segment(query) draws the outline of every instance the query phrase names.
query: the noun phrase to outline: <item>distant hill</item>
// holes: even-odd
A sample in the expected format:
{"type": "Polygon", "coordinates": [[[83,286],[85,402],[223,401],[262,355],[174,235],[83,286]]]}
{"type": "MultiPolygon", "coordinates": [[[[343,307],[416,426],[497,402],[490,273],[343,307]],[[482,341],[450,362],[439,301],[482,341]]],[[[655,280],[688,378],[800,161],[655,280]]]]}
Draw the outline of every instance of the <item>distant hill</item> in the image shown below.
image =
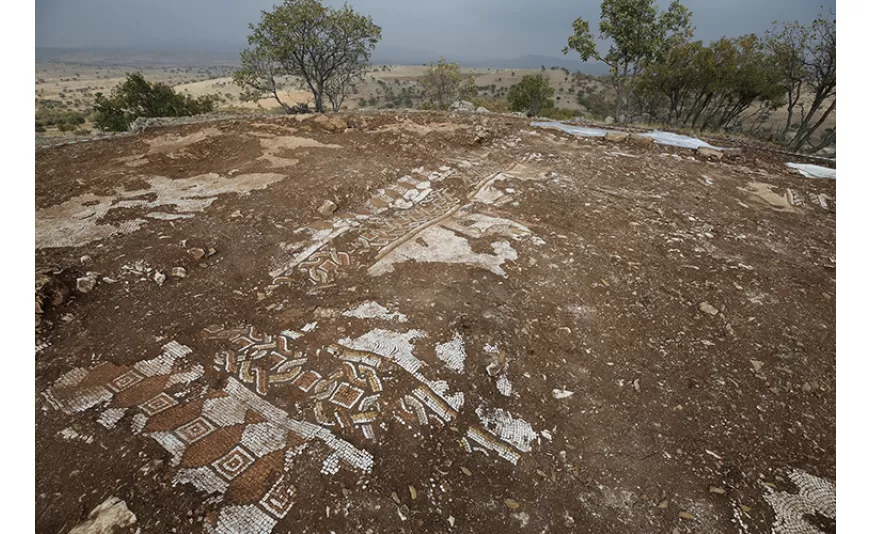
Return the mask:
{"type": "Polygon", "coordinates": [[[128,66],[147,67],[232,65],[239,63],[239,52],[242,46],[225,45],[218,47],[214,46],[202,47],[175,47],[144,49],[127,48],[121,49],[95,48],[58,48],[36,47],[36,62],[54,62],[101,66],[128,66]]]}
{"type": "MultiPolygon", "coordinates": [[[[599,62],[584,62],[565,56],[526,55],[521,57],[496,59],[490,58],[458,57],[448,56],[448,60],[455,61],[464,67],[473,68],[514,68],[518,69],[539,68],[543,65],[549,68],[554,66],[593,75],[606,75],[610,71],[607,66],[599,62]]],[[[441,55],[433,51],[389,46],[377,46],[374,52],[372,60],[374,64],[421,65],[438,60],[441,55]]]]}
{"type": "Polygon", "coordinates": [[[514,68],[540,68],[540,66],[566,68],[573,72],[578,70],[586,74],[597,75],[607,75],[610,69],[602,63],[598,62],[583,62],[565,57],[556,57],[540,55],[528,55],[520,57],[505,59],[461,60],[460,64],[464,66],[473,67],[514,68]]]}
{"type": "MultiPolygon", "coordinates": [[[[245,45],[215,42],[211,43],[191,43],[167,44],[161,47],[113,49],[103,48],[58,48],[36,47],[36,62],[57,62],[101,66],[127,66],[150,67],[183,66],[239,65],[239,52],[245,45]]],[[[567,56],[526,55],[521,57],[502,59],[464,57],[447,57],[463,66],[471,68],[526,69],[554,66],[593,75],[604,75],[608,73],[607,65],[596,62],[582,62],[567,56]]],[[[390,46],[380,46],[375,49],[372,59],[373,64],[420,65],[439,60],[440,55],[432,51],[390,46]]]]}

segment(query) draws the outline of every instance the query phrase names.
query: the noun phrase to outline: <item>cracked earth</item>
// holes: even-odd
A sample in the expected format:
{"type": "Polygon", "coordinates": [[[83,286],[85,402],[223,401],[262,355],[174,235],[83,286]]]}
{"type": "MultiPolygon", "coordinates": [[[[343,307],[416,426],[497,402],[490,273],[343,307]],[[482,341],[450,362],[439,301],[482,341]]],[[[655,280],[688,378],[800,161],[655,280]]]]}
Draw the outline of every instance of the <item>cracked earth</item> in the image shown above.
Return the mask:
{"type": "Polygon", "coordinates": [[[776,155],[745,148],[710,161],[684,148],[568,137],[516,118],[448,113],[359,113],[336,116],[220,121],[147,131],[137,136],[40,150],[36,157],[37,350],[36,355],[36,531],[67,532],[110,495],[124,500],[144,532],[276,533],[283,532],[709,532],[811,534],[835,529],[835,183],[802,177],[776,155]]]}

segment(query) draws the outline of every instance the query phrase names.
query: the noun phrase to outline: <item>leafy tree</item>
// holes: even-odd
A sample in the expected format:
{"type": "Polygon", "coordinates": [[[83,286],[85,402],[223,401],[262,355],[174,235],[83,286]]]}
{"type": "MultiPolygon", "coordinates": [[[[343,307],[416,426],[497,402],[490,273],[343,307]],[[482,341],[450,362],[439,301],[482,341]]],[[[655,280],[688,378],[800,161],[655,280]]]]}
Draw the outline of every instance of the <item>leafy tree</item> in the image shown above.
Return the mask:
{"type": "Polygon", "coordinates": [[[784,89],[775,71],[772,58],[765,53],[758,37],[752,34],[736,38],[723,38],[705,47],[701,41],[673,46],[665,56],[650,64],[637,79],[638,99],[646,105],[645,111],[667,123],[701,129],[728,129],[741,127],[741,117],[752,105],[758,105],[757,115],[781,106],[784,89]],[[666,106],[666,115],[657,111],[666,106]]]}
{"type": "Polygon", "coordinates": [[[529,116],[536,116],[543,108],[552,108],[554,105],[552,99],[554,95],[554,89],[550,87],[548,79],[540,75],[527,75],[522,78],[520,82],[512,86],[508,93],[507,97],[511,110],[516,111],[526,111],[529,116]]]}
{"type": "Polygon", "coordinates": [[[100,130],[125,131],[137,117],[168,117],[189,116],[213,111],[213,98],[209,96],[194,98],[190,96],[176,93],[174,89],[166,84],[149,82],[139,73],[128,74],[125,82],[113,89],[109,97],[105,97],[102,93],[96,93],[93,109],[95,126],[100,130]]]}
{"type": "Polygon", "coordinates": [[[358,14],[346,4],[341,8],[326,7],[318,0],[285,0],[271,12],[263,11],[260,23],[248,25],[252,31],[248,39],[250,47],[241,53],[242,68],[234,73],[234,80],[243,90],[243,99],[249,101],[272,96],[286,113],[291,111],[291,106],[282,101],[278,93],[279,85],[277,79],[284,76],[298,77],[299,88],[308,89],[313,95],[315,111],[323,112],[326,99],[337,112],[356,79],[363,77],[369,65],[372,51],[381,38],[381,28],[373,23],[371,17],[358,14]]]}
{"type": "Polygon", "coordinates": [[[441,109],[445,109],[459,97],[462,79],[459,65],[454,62],[448,63],[442,56],[436,64],[430,63],[419,82],[423,90],[424,97],[434,106],[441,109]]]}
{"type": "Polygon", "coordinates": [[[835,128],[826,131],[819,144],[812,146],[809,139],[827,119],[836,107],[836,20],[824,18],[820,13],[810,26],[804,26],[796,22],[780,25],[774,22],[774,28],[765,33],[764,44],[773,59],[773,64],[786,90],[787,100],[786,106],[787,114],[786,124],[778,136],[784,140],[794,124],[798,124],[795,135],[789,142],[789,147],[797,152],[809,145],[812,152],[830,145],[835,139],[835,128]]]}
{"type": "Polygon", "coordinates": [[[691,13],[676,0],[672,1],[666,11],[661,13],[653,0],[602,0],[599,30],[601,36],[612,41],[608,51],[604,56],[599,53],[588,21],[578,17],[573,24],[574,34],[569,37],[567,46],[563,50],[563,55],[572,50],[578,52],[584,61],[595,59],[608,65],[617,93],[617,120],[622,113],[625,103],[630,101],[633,94],[635,77],[646,63],[657,59],[664,55],[670,47],[687,40],[692,35],[691,13]]]}

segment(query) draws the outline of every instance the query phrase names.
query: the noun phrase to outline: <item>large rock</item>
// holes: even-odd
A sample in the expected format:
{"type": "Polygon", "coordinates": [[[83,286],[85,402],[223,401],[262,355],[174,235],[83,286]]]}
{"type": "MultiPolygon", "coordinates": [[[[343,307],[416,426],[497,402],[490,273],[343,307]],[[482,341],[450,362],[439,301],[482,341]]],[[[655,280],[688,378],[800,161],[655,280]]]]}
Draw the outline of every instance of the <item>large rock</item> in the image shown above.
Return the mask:
{"type": "Polygon", "coordinates": [[[321,114],[319,114],[312,120],[317,124],[328,131],[333,132],[342,132],[348,128],[348,123],[338,117],[321,114]]]}
{"type": "Polygon", "coordinates": [[[493,137],[493,132],[488,128],[481,125],[476,125],[474,128],[474,143],[480,144],[485,142],[489,140],[493,137]]]}
{"type": "Polygon", "coordinates": [[[94,272],[87,272],[85,277],[80,277],[76,279],[76,289],[81,293],[85,294],[90,292],[96,287],[98,279],[99,274],[94,272]]]}
{"type": "Polygon", "coordinates": [[[454,110],[467,111],[475,111],[475,107],[473,103],[467,101],[459,100],[451,103],[450,109],[454,110]]]}
{"type": "Polygon", "coordinates": [[[622,132],[611,131],[606,133],[605,140],[611,142],[623,142],[629,138],[629,134],[622,132]]]}
{"type": "Polygon", "coordinates": [[[324,216],[331,216],[337,209],[337,205],[333,201],[329,200],[325,200],[318,209],[319,213],[324,216]]]}
{"type": "Polygon", "coordinates": [[[127,507],[125,502],[115,497],[110,497],[90,512],[87,520],[70,530],[68,534],[135,534],[141,532],[137,526],[137,518],[127,507]]]}
{"type": "Polygon", "coordinates": [[[642,136],[634,134],[628,136],[628,141],[633,144],[639,146],[648,147],[654,142],[653,138],[649,137],[642,136]]]}
{"type": "Polygon", "coordinates": [[[711,159],[721,160],[723,156],[723,152],[718,150],[706,147],[700,147],[696,149],[696,155],[700,157],[711,159]]]}
{"type": "Polygon", "coordinates": [[[615,121],[615,119],[611,116],[607,116],[604,121],[605,124],[613,124],[615,121]]]}
{"type": "Polygon", "coordinates": [[[476,112],[479,113],[487,113],[491,112],[486,108],[481,106],[479,107],[477,107],[476,112]]]}

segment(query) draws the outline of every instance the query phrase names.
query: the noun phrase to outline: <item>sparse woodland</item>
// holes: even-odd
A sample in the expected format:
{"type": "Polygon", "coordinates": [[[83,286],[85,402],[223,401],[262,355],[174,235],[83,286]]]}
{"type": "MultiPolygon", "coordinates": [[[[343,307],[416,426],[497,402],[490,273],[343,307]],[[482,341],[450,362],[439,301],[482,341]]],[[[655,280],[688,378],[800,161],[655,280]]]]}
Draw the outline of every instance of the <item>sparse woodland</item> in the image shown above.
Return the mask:
{"type": "Polygon", "coordinates": [[[465,69],[447,59],[416,66],[371,66],[371,54],[381,38],[381,28],[369,17],[346,6],[338,8],[325,7],[320,0],[285,0],[250,26],[249,47],[241,53],[241,66],[179,67],[145,70],[139,87],[148,83],[165,104],[148,110],[126,106],[116,97],[114,109],[101,93],[131,83],[111,69],[59,69],[61,77],[47,80],[38,72],[36,86],[36,132],[56,131],[86,134],[92,126],[117,130],[140,114],[198,112],[207,108],[235,110],[263,108],[286,113],[298,112],[305,101],[317,111],[363,108],[447,109],[458,99],[495,112],[513,111],[560,120],[583,119],[638,124],[697,134],[720,132],[747,136],[779,144],[793,151],[831,153],[836,140],[836,21],[832,14],[821,14],[810,24],[774,22],[763,35],[726,36],[708,43],[695,39],[691,13],[677,0],[660,10],[654,0],[602,0],[599,21],[576,20],[563,52],[609,65],[610,76],[593,76],[554,66],[537,69],[465,69]],[[171,97],[167,91],[176,88],[179,94],[171,97]]]}

